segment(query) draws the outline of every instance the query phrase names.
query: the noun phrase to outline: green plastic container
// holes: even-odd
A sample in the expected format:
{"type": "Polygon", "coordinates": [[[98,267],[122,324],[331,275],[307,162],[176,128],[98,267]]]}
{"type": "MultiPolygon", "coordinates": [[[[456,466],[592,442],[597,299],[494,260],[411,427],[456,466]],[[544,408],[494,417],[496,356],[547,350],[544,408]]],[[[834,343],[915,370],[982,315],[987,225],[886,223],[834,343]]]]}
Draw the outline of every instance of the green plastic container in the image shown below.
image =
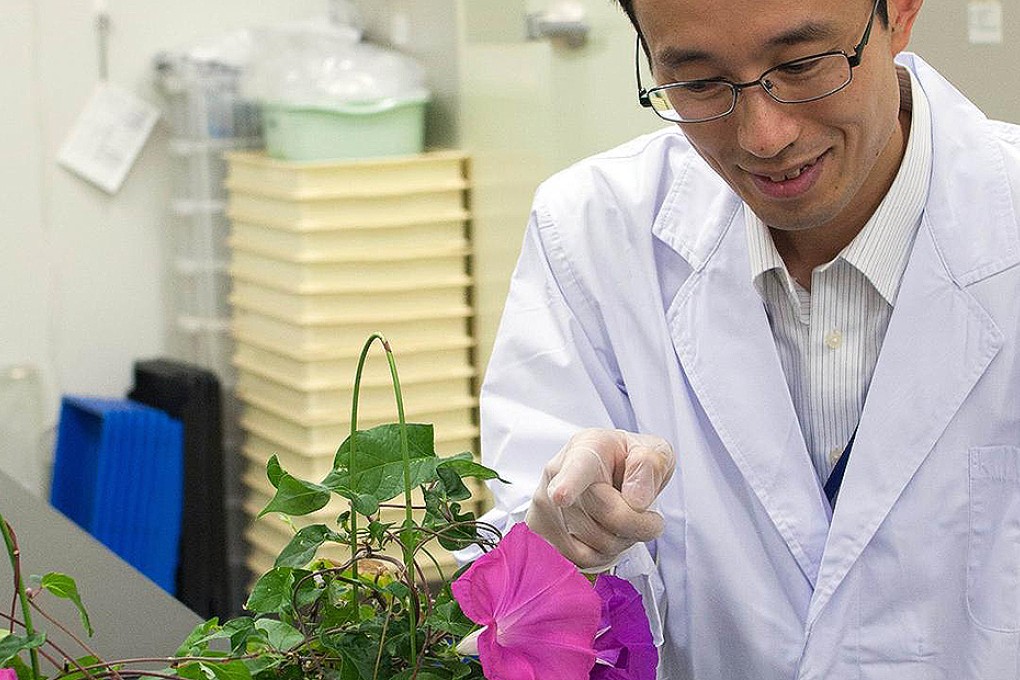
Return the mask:
{"type": "Polygon", "coordinates": [[[415,154],[422,152],[424,145],[424,118],[427,96],[423,98],[362,104],[345,104],[330,108],[302,107],[266,102],[262,106],[263,131],[267,152],[271,157],[284,160],[305,161],[352,159],[415,154]]]}

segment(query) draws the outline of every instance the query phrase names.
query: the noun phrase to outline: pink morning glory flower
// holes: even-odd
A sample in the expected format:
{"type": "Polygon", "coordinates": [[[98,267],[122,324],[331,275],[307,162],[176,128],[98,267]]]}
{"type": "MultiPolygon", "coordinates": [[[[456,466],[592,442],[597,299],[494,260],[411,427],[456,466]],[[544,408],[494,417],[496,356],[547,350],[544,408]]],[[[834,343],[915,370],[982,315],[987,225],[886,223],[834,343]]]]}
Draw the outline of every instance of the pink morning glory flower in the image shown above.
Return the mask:
{"type": "Polygon", "coordinates": [[[490,680],[534,680],[538,678],[564,680],[587,680],[595,661],[593,642],[601,617],[601,602],[599,596],[585,577],[547,541],[521,523],[514,526],[495,549],[475,561],[469,569],[451,585],[452,591],[464,614],[473,621],[485,627],[477,637],[478,655],[486,678],[490,680]]]}
{"type": "Polygon", "coordinates": [[[655,680],[658,660],[658,653],[653,641],[647,616],[639,593],[628,581],[604,573],[596,579],[595,589],[602,599],[602,616],[594,642],[597,659],[591,674],[591,680],[655,680]]]}
{"type": "Polygon", "coordinates": [[[17,676],[15,670],[11,668],[0,668],[0,680],[17,680],[17,676]]]}

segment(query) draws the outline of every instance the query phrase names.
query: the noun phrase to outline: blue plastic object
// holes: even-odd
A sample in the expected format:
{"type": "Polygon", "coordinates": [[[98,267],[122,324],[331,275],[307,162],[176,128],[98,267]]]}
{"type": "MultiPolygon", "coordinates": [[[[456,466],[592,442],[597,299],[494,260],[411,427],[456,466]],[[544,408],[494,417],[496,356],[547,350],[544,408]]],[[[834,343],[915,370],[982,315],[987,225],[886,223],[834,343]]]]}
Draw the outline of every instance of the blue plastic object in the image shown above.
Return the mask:
{"type": "Polygon", "coordinates": [[[183,429],[181,423],[159,410],[126,399],[106,399],[64,396],[62,405],[54,459],[51,504],[169,593],[174,594],[182,513],[183,481],[183,429]]]}

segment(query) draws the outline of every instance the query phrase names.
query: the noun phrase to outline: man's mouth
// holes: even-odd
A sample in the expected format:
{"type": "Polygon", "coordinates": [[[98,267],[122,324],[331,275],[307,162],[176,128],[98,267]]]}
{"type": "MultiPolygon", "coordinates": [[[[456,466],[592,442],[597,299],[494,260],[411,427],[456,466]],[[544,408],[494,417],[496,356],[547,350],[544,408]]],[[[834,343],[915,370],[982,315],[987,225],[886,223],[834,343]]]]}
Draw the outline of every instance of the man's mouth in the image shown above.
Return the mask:
{"type": "Polygon", "coordinates": [[[767,179],[772,182],[777,183],[791,180],[797,178],[805,171],[814,166],[821,157],[821,155],[804,164],[794,169],[785,171],[781,174],[765,174],[753,173],[763,178],[767,179]]]}
{"type": "Polygon", "coordinates": [[[815,185],[821,174],[828,151],[807,162],[778,172],[750,172],[751,178],[758,191],[771,199],[791,199],[803,196],[815,185]]]}

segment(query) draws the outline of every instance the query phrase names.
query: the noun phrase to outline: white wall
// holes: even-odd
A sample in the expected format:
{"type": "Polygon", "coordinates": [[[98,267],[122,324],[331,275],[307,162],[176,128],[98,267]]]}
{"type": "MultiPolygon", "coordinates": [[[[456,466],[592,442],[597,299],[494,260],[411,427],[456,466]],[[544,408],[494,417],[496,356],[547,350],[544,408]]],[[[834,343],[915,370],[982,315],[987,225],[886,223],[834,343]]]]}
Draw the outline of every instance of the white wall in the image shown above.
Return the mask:
{"type": "MultiPolygon", "coordinates": [[[[0,202],[3,216],[0,258],[0,366],[27,363],[40,367],[46,389],[47,419],[52,421],[60,393],[122,395],[130,385],[132,361],[162,353],[166,343],[164,308],[170,296],[164,271],[170,163],[165,123],[158,126],[119,194],[110,197],[54,165],[55,154],[96,84],[98,69],[97,42],[90,0],[5,0],[0,25],[0,81],[4,90],[0,132],[0,202]]],[[[152,85],[151,56],[160,49],[180,47],[238,27],[326,13],[326,0],[273,0],[257,3],[246,0],[108,0],[112,26],[109,55],[110,79],[157,103],[161,102],[152,85]]]]}

